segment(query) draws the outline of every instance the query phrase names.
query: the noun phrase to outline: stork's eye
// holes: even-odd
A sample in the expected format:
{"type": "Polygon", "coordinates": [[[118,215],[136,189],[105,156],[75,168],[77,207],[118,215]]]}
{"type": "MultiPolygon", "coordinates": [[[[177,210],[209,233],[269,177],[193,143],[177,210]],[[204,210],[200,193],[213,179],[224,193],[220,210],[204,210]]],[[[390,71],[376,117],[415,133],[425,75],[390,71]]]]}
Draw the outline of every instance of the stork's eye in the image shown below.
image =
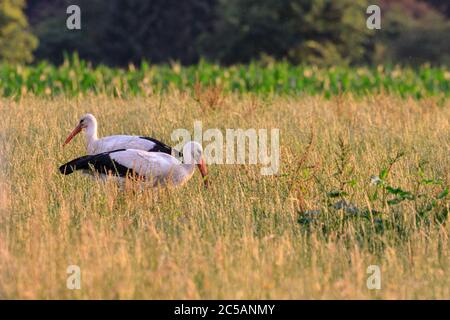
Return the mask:
{"type": "Polygon", "coordinates": [[[81,125],[84,121],[84,119],[81,119],[80,122],[81,125]]]}

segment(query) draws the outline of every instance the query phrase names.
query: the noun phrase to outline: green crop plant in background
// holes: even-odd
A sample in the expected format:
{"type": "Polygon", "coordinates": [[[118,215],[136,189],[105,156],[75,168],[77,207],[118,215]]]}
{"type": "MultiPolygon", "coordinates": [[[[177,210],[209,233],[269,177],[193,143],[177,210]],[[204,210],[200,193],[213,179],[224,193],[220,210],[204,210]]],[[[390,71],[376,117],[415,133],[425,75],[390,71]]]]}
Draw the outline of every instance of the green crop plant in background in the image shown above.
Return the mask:
{"type": "Polygon", "coordinates": [[[125,69],[107,67],[102,65],[94,66],[74,55],[66,58],[62,65],[56,66],[44,62],[31,66],[17,66],[5,64],[0,66],[0,94],[7,97],[18,96],[28,93],[40,96],[53,96],[62,94],[76,96],[89,93],[113,96],[145,96],[172,88],[183,90],[191,90],[197,85],[219,87],[226,92],[269,94],[308,95],[323,95],[327,98],[344,93],[349,93],[359,96],[368,94],[389,93],[407,97],[420,98],[432,96],[445,97],[449,96],[450,72],[446,67],[432,67],[425,65],[417,68],[392,66],[364,67],[334,67],[322,68],[314,66],[295,66],[285,62],[277,62],[264,64],[255,62],[245,65],[235,65],[226,67],[201,61],[199,64],[185,67],[178,64],[152,65],[145,62],[136,67],[132,65],[125,69]]]}

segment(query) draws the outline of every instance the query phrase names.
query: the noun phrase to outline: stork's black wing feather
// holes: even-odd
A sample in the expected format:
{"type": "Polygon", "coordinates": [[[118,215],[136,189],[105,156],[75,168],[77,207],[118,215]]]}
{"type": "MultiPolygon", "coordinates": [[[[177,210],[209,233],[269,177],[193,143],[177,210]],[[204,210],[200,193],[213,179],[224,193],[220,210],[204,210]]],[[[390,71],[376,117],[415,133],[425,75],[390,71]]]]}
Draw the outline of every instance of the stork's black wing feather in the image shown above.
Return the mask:
{"type": "Polygon", "coordinates": [[[142,137],[139,138],[144,139],[152,142],[156,144],[155,145],[152,149],[146,151],[153,152],[161,152],[166,153],[170,155],[172,154],[172,149],[174,152],[175,156],[182,157],[182,153],[180,151],[176,150],[164,143],[154,138],[141,136],[142,137]]]}
{"type": "Polygon", "coordinates": [[[75,159],[59,167],[59,170],[61,174],[67,175],[71,174],[76,170],[89,169],[88,165],[89,161],[95,156],[87,155],[75,159]]]}
{"type": "Polygon", "coordinates": [[[59,171],[63,174],[68,175],[72,173],[77,170],[86,170],[93,171],[100,174],[111,174],[119,176],[124,177],[130,174],[133,174],[133,170],[122,165],[113,160],[109,155],[115,152],[123,151],[126,149],[121,149],[108,152],[100,153],[101,154],[83,156],[75,159],[59,167],[59,171]]]}

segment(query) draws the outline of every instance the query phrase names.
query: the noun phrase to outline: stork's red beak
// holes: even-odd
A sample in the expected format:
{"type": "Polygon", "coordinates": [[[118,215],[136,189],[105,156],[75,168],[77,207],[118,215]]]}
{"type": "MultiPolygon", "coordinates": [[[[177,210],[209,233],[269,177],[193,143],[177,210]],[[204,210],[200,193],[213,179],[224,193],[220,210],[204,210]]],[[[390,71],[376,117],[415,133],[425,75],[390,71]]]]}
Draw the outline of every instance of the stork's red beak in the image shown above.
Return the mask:
{"type": "Polygon", "coordinates": [[[199,165],[198,163],[197,165],[201,173],[203,180],[205,188],[208,188],[209,184],[208,177],[208,173],[206,163],[204,159],[202,158],[200,161],[199,165]]]}
{"type": "Polygon", "coordinates": [[[64,146],[70,142],[80,131],[81,133],[82,128],[81,124],[78,124],[75,128],[66,139],[63,145],[64,146]]]}

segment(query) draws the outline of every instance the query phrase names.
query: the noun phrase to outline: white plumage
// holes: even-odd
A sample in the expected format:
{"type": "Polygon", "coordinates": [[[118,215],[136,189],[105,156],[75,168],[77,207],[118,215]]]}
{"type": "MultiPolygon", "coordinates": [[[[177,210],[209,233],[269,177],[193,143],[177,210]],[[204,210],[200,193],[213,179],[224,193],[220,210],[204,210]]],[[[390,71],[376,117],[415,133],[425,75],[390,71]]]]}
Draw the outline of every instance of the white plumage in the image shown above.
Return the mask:
{"type": "Polygon", "coordinates": [[[205,187],[208,184],[206,163],[203,158],[203,150],[199,143],[191,141],[186,144],[183,148],[183,155],[184,159],[183,163],[173,156],[159,152],[150,152],[134,149],[119,150],[81,157],[73,160],[61,166],[60,171],[64,174],[70,174],[76,170],[102,175],[103,177],[110,176],[122,180],[131,174],[140,177],[153,186],[169,186],[167,185],[180,186],[187,182],[192,176],[197,165],[204,179],[205,187]]]}
{"type": "Polygon", "coordinates": [[[78,133],[85,129],[85,133],[87,152],[90,155],[121,149],[134,149],[152,152],[162,152],[178,156],[178,152],[162,142],[152,138],[146,137],[127,135],[116,135],[98,138],[97,133],[97,120],[93,115],[88,113],[81,118],[78,124],[65,141],[64,145],[68,144],[78,133]]]}

